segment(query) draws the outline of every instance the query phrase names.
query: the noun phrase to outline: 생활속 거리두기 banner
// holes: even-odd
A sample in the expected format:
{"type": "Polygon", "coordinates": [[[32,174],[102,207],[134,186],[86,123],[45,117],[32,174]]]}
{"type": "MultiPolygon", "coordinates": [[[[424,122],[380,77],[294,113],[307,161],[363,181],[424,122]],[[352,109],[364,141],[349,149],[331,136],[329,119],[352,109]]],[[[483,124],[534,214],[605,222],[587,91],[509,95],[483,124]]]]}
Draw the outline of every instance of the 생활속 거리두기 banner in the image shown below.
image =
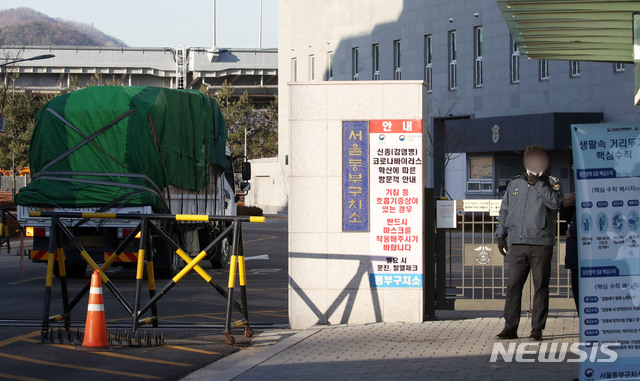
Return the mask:
{"type": "Polygon", "coordinates": [[[618,354],[614,362],[601,361],[600,356],[590,356],[580,364],[580,380],[640,379],[640,253],[640,241],[638,237],[640,221],[640,125],[631,123],[572,125],[572,139],[576,186],[576,215],[580,277],[580,342],[593,347],[605,343],[617,343],[608,347],[618,354]]]}

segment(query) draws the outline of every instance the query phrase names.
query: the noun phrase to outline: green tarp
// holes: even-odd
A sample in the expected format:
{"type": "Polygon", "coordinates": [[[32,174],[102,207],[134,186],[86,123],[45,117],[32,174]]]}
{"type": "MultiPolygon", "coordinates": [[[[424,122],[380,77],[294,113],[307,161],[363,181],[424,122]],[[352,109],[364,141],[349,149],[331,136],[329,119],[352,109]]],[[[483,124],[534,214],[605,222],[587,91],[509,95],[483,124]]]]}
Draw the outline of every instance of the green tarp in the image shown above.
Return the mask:
{"type": "Polygon", "coordinates": [[[17,205],[50,207],[127,206],[150,205],[158,212],[168,212],[163,195],[166,186],[171,185],[190,190],[202,190],[207,184],[209,164],[225,167],[226,128],[217,101],[197,91],[144,87],[101,86],[82,89],[53,98],[36,115],[29,153],[32,182],[15,196],[17,205]]]}

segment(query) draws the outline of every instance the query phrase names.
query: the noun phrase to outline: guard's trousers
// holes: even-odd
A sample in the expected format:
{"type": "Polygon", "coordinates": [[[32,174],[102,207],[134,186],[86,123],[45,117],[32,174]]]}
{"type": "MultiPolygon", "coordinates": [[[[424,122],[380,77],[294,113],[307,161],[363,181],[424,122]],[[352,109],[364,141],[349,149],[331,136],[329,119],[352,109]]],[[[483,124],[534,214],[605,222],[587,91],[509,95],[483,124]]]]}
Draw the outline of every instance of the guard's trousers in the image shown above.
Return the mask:
{"type": "Polygon", "coordinates": [[[551,271],[551,265],[554,247],[550,246],[519,244],[513,244],[507,257],[509,261],[509,276],[504,310],[505,328],[514,330],[518,328],[521,312],[521,306],[523,287],[531,270],[533,280],[534,294],[532,312],[532,329],[545,329],[549,306],[549,286],[551,271]]]}

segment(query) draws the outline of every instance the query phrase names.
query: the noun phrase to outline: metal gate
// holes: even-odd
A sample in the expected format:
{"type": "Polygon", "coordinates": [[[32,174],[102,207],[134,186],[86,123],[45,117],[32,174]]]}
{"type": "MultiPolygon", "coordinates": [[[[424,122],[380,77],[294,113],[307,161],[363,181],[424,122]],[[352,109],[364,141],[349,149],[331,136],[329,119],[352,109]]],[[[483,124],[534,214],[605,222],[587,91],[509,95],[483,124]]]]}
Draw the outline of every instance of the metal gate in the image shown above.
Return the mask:
{"type": "MultiPolygon", "coordinates": [[[[496,202],[499,208],[499,200],[473,200],[467,204],[466,200],[458,200],[456,204],[457,229],[446,229],[446,277],[447,298],[455,300],[455,309],[466,310],[503,310],[508,278],[508,257],[503,257],[499,252],[495,236],[495,230],[497,223],[496,202]]],[[[568,223],[558,217],[556,227],[556,238],[549,291],[551,309],[575,309],[572,297],[569,271],[564,268],[565,246],[564,232],[568,223]]],[[[533,289],[530,275],[523,289],[523,310],[530,310],[533,297],[533,289]]]]}

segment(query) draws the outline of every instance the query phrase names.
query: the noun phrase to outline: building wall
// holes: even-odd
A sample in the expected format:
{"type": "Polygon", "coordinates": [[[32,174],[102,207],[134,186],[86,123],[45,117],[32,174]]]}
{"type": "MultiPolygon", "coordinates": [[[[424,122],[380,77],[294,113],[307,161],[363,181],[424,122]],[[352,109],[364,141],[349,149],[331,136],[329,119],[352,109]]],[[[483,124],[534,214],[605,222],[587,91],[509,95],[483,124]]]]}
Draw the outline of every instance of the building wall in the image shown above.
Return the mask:
{"type": "MultiPolygon", "coordinates": [[[[19,74],[14,80],[16,86],[36,93],[57,92],[68,88],[71,77],[76,77],[81,83],[85,83],[96,73],[101,74],[103,81],[115,79],[120,81],[123,86],[142,86],[175,87],[176,65],[174,48],[66,47],[28,46],[30,47],[6,47],[2,50],[10,57],[26,58],[44,54],[54,54],[55,58],[18,63],[7,70],[19,74]]],[[[187,82],[184,87],[198,89],[204,84],[213,90],[218,89],[225,80],[232,83],[238,95],[247,90],[254,101],[271,101],[277,92],[277,51],[272,49],[259,50],[249,49],[239,49],[221,50],[214,55],[206,48],[187,48],[187,82]]]]}
{"type": "MultiPolygon", "coordinates": [[[[279,0],[279,85],[282,90],[291,81],[311,81],[310,56],[315,57],[315,81],[329,80],[328,52],[333,52],[333,75],[331,80],[348,81],[353,79],[353,47],[359,50],[359,80],[373,80],[373,44],[380,44],[380,80],[394,80],[394,40],[401,40],[401,80],[425,80],[425,35],[432,35],[433,67],[432,91],[428,93],[430,127],[434,117],[460,116],[466,115],[474,118],[533,114],[555,112],[603,112],[605,122],[640,121],[639,110],[633,104],[634,85],[633,66],[628,64],[623,72],[615,72],[613,63],[580,62],[581,74],[574,78],[570,76],[570,63],[566,61],[549,61],[549,80],[539,80],[539,61],[520,58],[519,83],[511,83],[511,36],[495,0],[391,0],[385,1],[345,0],[331,0],[323,2],[303,3],[290,0],[279,0]],[[483,87],[474,87],[474,29],[481,25],[483,33],[483,87]],[[453,29],[457,35],[457,69],[458,85],[456,90],[449,90],[449,33],[453,29]],[[297,64],[297,79],[292,72],[292,61],[295,57],[297,64]]],[[[281,91],[279,132],[280,136],[280,158],[286,157],[290,153],[288,116],[290,112],[286,93],[281,91]]],[[[447,188],[464,187],[464,183],[454,184],[462,179],[462,167],[447,168],[446,178],[447,188]]],[[[523,148],[537,141],[522,141],[523,148]]]]}

